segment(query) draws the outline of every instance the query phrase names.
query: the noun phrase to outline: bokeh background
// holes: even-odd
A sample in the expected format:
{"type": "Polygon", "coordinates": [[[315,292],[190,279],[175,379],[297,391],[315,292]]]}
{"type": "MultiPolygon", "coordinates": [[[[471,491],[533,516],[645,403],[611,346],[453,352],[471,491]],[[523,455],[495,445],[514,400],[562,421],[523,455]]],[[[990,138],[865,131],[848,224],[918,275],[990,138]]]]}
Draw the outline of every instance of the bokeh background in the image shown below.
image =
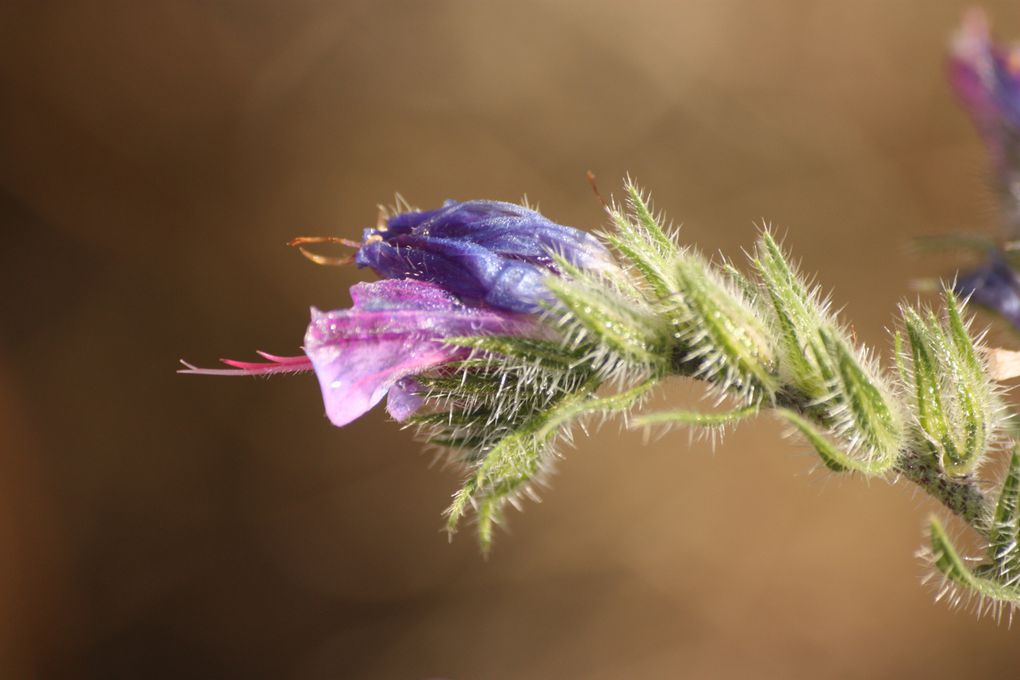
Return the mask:
{"type": "MultiPolygon", "coordinates": [[[[912,236],[960,229],[994,231],[996,219],[979,142],[944,82],[944,48],[965,3],[947,0],[618,2],[570,0],[388,2],[384,0],[6,0],[0,7],[0,672],[4,678],[633,678],[1018,677],[1020,633],[933,602],[915,553],[930,504],[903,484],[866,483],[813,473],[815,460],[768,419],[742,427],[714,451],[680,432],[651,442],[613,427],[569,451],[543,503],[516,514],[486,563],[467,532],[448,545],[439,517],[458,481],[457,471],[430,464],[411,437],[377,411],[341,431],[328,426],[312,376],[258,380],[178,377],[175,362],[298,350],[310,306],[345,307],[348,287],[365,272],[314,267],[282,244],[297,233],[359,234],[397,191],[424,208],[448,198],[529,198],[557,221],[595,229],[603,220],[583,176],[593,169],[607,194],[630,171],[683,227],[684,240],[736,256],[753,241],[755,221],[772,221],[809,271],[818,271],[864,340],[888,347],[886,325],[915,278],[951,273],[958,259],[912,257],[903,246],[912,236]]],[[[1020,4],[985,2],[1001,36],[1020,36],[1020,4]]],[[[696,403],[698,390],[678,383],[662,401],[696,403]]]]}

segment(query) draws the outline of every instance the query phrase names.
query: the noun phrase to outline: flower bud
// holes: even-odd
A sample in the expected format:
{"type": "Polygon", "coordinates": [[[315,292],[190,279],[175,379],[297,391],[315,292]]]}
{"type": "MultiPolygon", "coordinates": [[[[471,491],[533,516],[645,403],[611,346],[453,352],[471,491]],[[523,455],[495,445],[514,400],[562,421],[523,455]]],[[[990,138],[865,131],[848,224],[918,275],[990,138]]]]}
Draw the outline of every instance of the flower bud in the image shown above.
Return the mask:
{"type": "Polygon", "coordinates": [[[465,300],[483,302],[489,306],[514,312],[534,312],[540,309],[540,302],[553,299],[543,280],[551,273],[558,273],[553,255],[559,255],[572,264],[587,270],[604,270],[614,267],[610,253],[596,238],[582,231],[552,222],[536,211],[516,204],[484,200],[450,201],[437,210],[404,212],[391,216],[383,227],[366,230],[363,243],[355,258],[358,267],[369,267],[384,278],[408,278],[435,283],[465,300]]]}

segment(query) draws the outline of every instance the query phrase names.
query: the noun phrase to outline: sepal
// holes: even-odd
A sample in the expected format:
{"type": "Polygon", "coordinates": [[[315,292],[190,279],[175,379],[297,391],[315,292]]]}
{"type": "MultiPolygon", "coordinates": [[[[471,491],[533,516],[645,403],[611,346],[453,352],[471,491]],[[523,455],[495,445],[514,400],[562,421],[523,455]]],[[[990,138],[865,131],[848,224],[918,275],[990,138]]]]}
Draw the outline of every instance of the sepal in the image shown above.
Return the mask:
{"type": "Polygon", "coordinates": [[[673,298],[674,306],[669,312],[683,352],[682,360],[691,376],[709,381],[720,394],[732,393],[747,404],[772,400],[779,387],[777,354],[768,329],[752,300],[723,272],[696,253],[686,253],[676,262],[676,274],[680,292],[673,298]]]}
{"type": "Polygon", "coordinates": [[[471,472],[447,509],[447,531],[455,533],[461,520],[472,508],[476,509],[478,537],[483,552],[488,553],[491,547],[493,525],[499,522],[506,503],[517,505],[521,495],[535,496],[534,487],[550,469],[555,456],[555,442],[570,438],[570,425],[578,419],[587,416],[607,417],[617,413],[626,413],[636,406],[655,384],[654,379],[644,382],[629,390],[608,396],[598,396],[595,392],[597,381],[593,380],[572,394],[565,395],[545,411],[535,413],[485,451],[479,452],[471,472]]]}
{"type": "Polygon", "coordinates": [[[768,230],[761,233],[751,262],[763,286],[770,310],[774,333],[780,340],[781,353],[780,366],[782,378],[813,399],[820,399],[825,397],[834,371],[826,360],[826,353],[819,334],[820,330],[834,325],[827,300],[822,297],[817,287],[809,288],[768,230]]]}
{"type": "Polygon", "coordinates": [[[586,351],[585,361],[596,369],[604,378],[621,383],[663,373],[669,368],[673,344],[668,323],[626,279],[581,270],[564,261],[557,260],[564,276],[548,278],[546,284],[558,300],[547,312],[547,317],[565,337],[565,347],[586,351]]]}
{"type": "Polygon", "coordinates": [[[834,432],[842,438],[851,452],[863,451],[868,464],[882,467],[894,463],[905,443],[905,429],[899,402],[875,361],[862,349],[852,349],[843,337],[832,329],[824,329],[819,332],[835,374],[832,383],[832,393],[825,405],[834,432]]]}
{"type": "Polygon", "coordinates": [[[664,226],[662,219],[656,216],[651,207],[649,198],[628,178],[625,185],[626,198],[624,206],[615,205],[608,209],[615,230],[604,235],[605,240],[612,245],[637,272],[648,287],[658,298],[663,299],[679,292],[678,283],[674,274],[673,265],[683,251],[677,244],[675,232],[664,226]]]}

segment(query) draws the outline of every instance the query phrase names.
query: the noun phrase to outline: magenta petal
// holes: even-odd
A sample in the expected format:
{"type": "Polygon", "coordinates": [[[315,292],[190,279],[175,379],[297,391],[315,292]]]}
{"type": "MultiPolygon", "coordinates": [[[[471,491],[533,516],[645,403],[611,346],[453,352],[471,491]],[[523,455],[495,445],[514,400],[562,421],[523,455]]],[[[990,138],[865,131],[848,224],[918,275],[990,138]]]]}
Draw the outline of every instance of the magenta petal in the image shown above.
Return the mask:
{"type": "Polygon", "coordinates": [[[403,339],[366,341],[323,346],[309,352],[321,388],[327,416],[335,426],[343,426],[358,418],[378,403],[399,379],[418,373],[451,360],[455,354],[438,343],[408,337],[403,339]]]}
{"type": "MultiPolygon", "coordinates": [[[[443,338],[484,333],[534,333],[536,327],[533,319],[494,310],[466,306],[454,296],[437,285],[413,280],[386,280],[373,283],[358,283],[350,289],[355,306],[351,309],[327,312],[312,309],[312,320],[305,337],[305,350],[320,383],[327,415],[334,425],[341,426],[351,422],[377,404],[398,381],[464,356],[464,350],[444,344],[443,338]]],[[[398,394],[394,408],[396,417],[411,408],[411,403],[398,394]]]]}
{"type": "Polygon", "coordinates": [[[999,140],[1002,118],[1001,103],[996,82],[995,47],[992,43],[986,18],[980,10],[966,13],[960,30],[954,35],[949,63],[949,79],[951,84],[972,118],[977,128],[995,153],[999,140]]]}
{"type": "Polygon", "coordinates": [[[985,142],[1000,180],[1010,185],[1009,192],[1013,192],[1012,186],[1016,181],[1018,136],[1020,132],[1020,47],[993,42],[985,15],[979,10],[971,10],[965,14],[961,27],[954,37],[949,62],[949,80],[985,142]]]}

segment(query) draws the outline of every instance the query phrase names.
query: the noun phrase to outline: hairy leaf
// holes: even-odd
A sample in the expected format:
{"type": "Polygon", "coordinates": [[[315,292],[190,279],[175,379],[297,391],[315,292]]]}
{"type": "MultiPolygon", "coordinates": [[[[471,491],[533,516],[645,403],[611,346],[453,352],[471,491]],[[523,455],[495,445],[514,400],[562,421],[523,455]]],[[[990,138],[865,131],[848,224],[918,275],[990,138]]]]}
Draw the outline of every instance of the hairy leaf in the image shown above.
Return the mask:
{"type": "Polygon", "coordinates": [[[893,468],[895,458],[877,456],[862,460],[842,451],[831,442],[825,435],[808,420],[795,412],[788,409],[778,409],[777,413],[789,422],[803,435],[816,451],[827,468],[834,472],[844,472],[848,471],[857,472],[870,476],[883,474],[893,468]]]}
{"type": "Polygon", "coordinates": [[[703,258],[693,254],[686,254],[676,263],[677,275],[681,290],[676,309],[678,332],[688,350],[685,361],[698,364],[694,375],[711,381],[724,390],[732,390],[751,403],[770,398],[778,388],[775,351],[766,327],[749,301],[703,258]]]}
{"type": "Polygon", "coordinates": [[[1006,578],[1012,578],[1020,572],[1020,521],[1020,457],[1020,447],[1014,447],[996,506],[989,534],[989,542],[988,557],[997,566],[1000,574],[1006,578]]]}
{"type": "Polygon", "coordinates": [[[1014,608],[1020,605],[1020,590],[1015,583],[1006,585],[984,576],[978,576],[968,568],[966,563],[953,545],[942,525],[937,518],[931,517],[930,525],[931,552],[929,556],[932,565],[945,576],[945,580],[939,596],[949,595],[952,604],[959,605],[966,599],[978,598],[979,611],[1002,611],[1002,607],[1014,608]]]}
{"type": "Polygon", "coordinates": [[[878,371],[851,351],[844,340],[831,331],[822,331],[822,339],[835,366],[837,376],[835,398],[841,412],[837,411],[836,429],[849,443],[852,449],[864,447],[880,466],[893,464],[905,442],[901,416],[893,394],[884,385],[878,371]]]}
{"type": "Polygon", "coordinates": [[[759,406],[752,405],[728,411],[711,413],[683,410],[674,410],[651,413],[635,416],[631,422],[631,427],[645,427],[664,424],[670,425],[674,424],[683,426],[712,428],[736,423],[740,421],[758,414],[760,410],[759,406]]]}

